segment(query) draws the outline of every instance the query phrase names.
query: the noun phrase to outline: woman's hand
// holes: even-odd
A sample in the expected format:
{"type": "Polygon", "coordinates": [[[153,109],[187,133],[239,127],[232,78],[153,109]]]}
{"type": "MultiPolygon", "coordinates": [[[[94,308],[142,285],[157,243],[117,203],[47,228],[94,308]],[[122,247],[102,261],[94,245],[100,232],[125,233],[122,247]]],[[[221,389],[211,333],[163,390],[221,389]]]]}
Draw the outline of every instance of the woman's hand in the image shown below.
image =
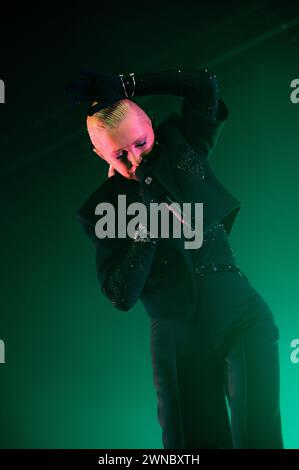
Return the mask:
{"type": "MultiPolygon", "coordinates": [[[[117,171],[110,163],[108,173],[108,178],[115,175],[117,172],[117,171]]],[[[136,181],[139,181],[138,177],[134,174],[135,175],[132,175],[130,179],[132,179],[136,181]]]]}
{"type": "Polygon", "coordinates": [[[115,171],[116,171],[110,163],[108,173],[108,177],[114,176],[115,175],[115,171]]]}
{"type": "MultiPolygon", "coordinates": [[[[110,162],[110,164],[107,162],[109,165],[108,174],[108,178],[114,176],[117,172],[117,171],[113,166],[110,162]]],[[[136,181],[140,181],[139,177],[134,173],[135,174],[132,174],[130,178],[128,178],[136,181]]],[[[93,152],[100,157],[103,158],[96,148],[92,148],[93,152]]]]}

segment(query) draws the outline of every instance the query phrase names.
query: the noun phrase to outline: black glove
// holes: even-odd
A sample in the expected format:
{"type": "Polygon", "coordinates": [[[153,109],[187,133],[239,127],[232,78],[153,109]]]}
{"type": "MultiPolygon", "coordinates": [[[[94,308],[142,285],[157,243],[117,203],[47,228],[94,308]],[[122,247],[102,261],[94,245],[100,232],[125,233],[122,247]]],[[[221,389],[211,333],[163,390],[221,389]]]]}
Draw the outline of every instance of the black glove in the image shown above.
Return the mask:
{"type": "Polygon", "coordinates": [[[80,70],[79,75],[81,77],[67,83],[66,87],[66,91],[69,97],[71,103],[83,103],[95,101],[99,102],[96,110],[91,106],[88,114],[93,114],[94,112],[107,107],[120,100],[126,98],[120,75],[111,73],[80,70]]]}

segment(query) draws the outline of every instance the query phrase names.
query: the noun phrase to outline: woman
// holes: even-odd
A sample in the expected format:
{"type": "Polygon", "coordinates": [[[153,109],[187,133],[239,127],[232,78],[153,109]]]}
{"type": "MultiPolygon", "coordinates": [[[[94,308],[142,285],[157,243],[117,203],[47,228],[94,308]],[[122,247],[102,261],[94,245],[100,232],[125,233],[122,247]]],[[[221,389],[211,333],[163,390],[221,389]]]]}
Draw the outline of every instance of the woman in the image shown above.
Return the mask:
{"type": "MultiPolygon", "coordinates": [[[[219,86],[215,73],[200,68],[136,74],[85,73],[81,79],[70,82],[68,89],[74,102],[90,102],[87,119],[87,128],[96,154],[109,164],[109,178],[92,194],[78,211],[78,218],[95,245],[98,278],[103,292],[118,309],[126,311],[131,309],[138,299],[142,300],[151,322],[151,351],[154,382],[157,394],[159,422],[162,428],[163,447],[175,449],[199,448],[283,448],[279,400],[279,384],[278,329],[268,306],[237,265],[228,240],[240,203],[219,181],[210,167],[209,158],[220,131],[228,115],[228,109],[219,94],[219,86]],[[161,233],[151,234],[147,226],[139,224],[134,238],[100,238],[96,232],[97,217],[95,213],[96,206],[103,201],[111,202],[117,213],[119,194],[126,195],[127,203],[143,202],[148,212],[153,202],[165,201],[203,203],[203,243],[199,249],[186,249],[183,238],[162,238],[161,233]],[[152,94],[171,94],[183,97],[181,113],[170,113],[157,128],[142,108],[138,106],[132,97],[152,94]],[[226,397],[230,406],[231,422],[226,404],[226,397]]],[[[184,222],[180,214],[169,213],[172,227],[176,219],[184,222]]],[[[194,225],[197,221],[194,216],[190,219],[194,225]]]]}

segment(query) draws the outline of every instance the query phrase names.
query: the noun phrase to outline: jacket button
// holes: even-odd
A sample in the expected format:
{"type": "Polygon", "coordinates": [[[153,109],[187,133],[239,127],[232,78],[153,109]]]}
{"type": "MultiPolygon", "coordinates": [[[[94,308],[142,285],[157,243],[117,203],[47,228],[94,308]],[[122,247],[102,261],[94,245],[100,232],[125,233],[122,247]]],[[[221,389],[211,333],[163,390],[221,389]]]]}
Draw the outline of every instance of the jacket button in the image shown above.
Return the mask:
{"type": "Polygon", "coordinates": [[[146,177],[145,182],[148,186],[151,182],[152,180],[152,177],[148,177],[150,176],[146,177]]]}

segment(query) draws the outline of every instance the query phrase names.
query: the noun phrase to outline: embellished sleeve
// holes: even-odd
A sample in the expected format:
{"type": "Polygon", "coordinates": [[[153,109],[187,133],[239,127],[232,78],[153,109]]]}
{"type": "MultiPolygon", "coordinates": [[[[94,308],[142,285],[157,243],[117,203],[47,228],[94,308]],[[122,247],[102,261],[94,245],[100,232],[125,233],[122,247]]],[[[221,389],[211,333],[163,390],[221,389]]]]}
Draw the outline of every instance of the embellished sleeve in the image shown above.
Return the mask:
{"type": "Polygon", "coordinates": [[[96,254],[96,268],[98,280],[101,286],[101,290],[109,299],[114,306],[120,310],[127,311],[131,309],[138,299],[143,289],[150,271],[153,259],[156,252],[158,242],[158,238],[152,238],[140,228],[136,230],[134,240],[130,239],[128,248],[128,241],[120,239],[99,239],[95,233],[94,226],[84,219],[78,217],[86,233],[92,240],[95,246],[96,254]]]}
{"type": "MultiPolygon", "coordinates": [[[[206,70],[209,80],[210,86],[204,91],[193,97],[188,96],[184,97],[181,107],[181,129],[189,144],[202,156],[209,159],[218,139],[223,126],[228,118],[229,112],[227,107],[219,94],[219,83],[215,74],[206,70]]],[[[201,88],[199,83],[199,89],[201,88]]]]}
{"type": "Polygon", "coordinates": [[[150,73],[134,73],[135,81],[135,86],[133,81],[132,74],[125,75],[125,82],[130,96],[135,96],[153,94],[161,94],[183,96],[181,108],[181,129],[188,143],[208,159],[218,137],[219,133],[229,114],[228,109],[219,94],[219,83],[215,73],[205,68],[182,68],[150,73]]]}
{"type": "Polygon", "coordinates": [[[109,299],[114,306],[120,310],[127,311],[131,309],[138,299],[143,289],[150,271],[152,263],[157,247],[157,241],[155,240],[148,239],[141,241],[141,240],[133,242],[131,247],[123,259],[112,271],[103,284],[102,291],[109,299]]]}

